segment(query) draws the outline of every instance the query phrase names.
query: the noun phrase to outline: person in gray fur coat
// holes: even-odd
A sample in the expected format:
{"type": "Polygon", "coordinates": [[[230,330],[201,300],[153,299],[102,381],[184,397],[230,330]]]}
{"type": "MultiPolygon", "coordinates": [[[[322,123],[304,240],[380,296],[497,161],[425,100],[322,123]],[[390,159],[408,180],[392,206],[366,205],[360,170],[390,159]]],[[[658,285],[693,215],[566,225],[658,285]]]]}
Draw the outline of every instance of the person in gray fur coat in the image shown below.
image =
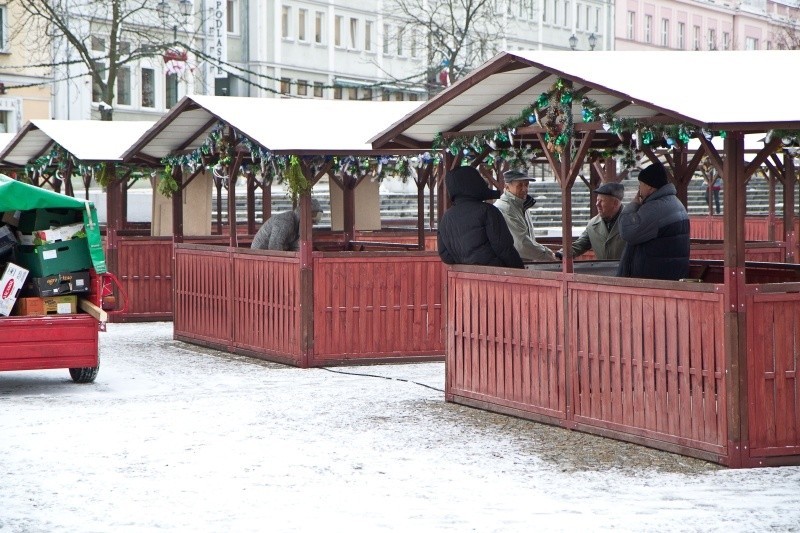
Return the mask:
{"type": "MultiPolygon", "coordinates": [[[[256,234],[251,245],[251,249],[290,251],[299,251],[300,205],[293,210],[279,213],[272,216],[263,224],[256,234]]],[[[315,223],[319,222],[323,211],[320,202],[312,197],[311,202],[312,215],[315,223]]]]}

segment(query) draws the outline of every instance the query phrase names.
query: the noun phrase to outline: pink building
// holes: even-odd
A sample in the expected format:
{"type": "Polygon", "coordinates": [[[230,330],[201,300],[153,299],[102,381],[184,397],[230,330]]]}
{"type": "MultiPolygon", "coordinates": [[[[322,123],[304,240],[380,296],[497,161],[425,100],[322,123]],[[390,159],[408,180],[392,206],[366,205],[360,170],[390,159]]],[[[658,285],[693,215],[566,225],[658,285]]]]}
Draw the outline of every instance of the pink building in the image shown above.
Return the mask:
{"type": "Polygon", "coordinates": [[[615,16],[615,50],[652,50],[663,49],[686,50],[761,50],[787,47],[787,43],[797,43],[798,39],[795,28],[800,20],[800,3],[792,0],[709,0],[702,1],[665,0],[624,0],[616,3],[615,16]]]}

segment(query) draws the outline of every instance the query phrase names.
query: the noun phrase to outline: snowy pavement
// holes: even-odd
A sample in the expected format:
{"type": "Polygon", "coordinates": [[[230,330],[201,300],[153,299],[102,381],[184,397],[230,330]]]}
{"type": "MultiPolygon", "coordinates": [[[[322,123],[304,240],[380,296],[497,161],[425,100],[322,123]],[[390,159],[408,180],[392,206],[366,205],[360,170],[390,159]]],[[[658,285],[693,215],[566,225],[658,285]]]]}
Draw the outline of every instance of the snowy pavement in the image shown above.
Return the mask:
{"type": "Polygon", "coordinates": [[[800,467],[733,470],[662,452],[443,402],[444,364],[438,363],[303,370],[225,354],[173,341],[171,323],[113,324],[101,336],[101,371],[94,385],[74,385],[65,370],[0,373],[0,532],[86,532],[169,531],[216,532],[283,531],[475,531],[479,532],[552,531],[800,531],[800,467]]]}

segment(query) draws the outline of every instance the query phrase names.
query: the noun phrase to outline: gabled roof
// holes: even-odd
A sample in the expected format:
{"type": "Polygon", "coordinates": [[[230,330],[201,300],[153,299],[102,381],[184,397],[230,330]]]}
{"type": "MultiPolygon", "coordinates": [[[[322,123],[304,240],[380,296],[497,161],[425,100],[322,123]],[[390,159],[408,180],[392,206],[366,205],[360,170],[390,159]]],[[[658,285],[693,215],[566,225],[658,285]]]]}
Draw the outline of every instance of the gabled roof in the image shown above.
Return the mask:
{"type": "Polygon", "coordinates": [[[168,155],[195,150],[203,144],[214,127],[221,121],[231,126],[273,153],[293,154],[360,155],[371,153],[396,153],[389,144],[382,152],[374,150],[369,142],[371,136],[400,118],[412,112],[419,106],[420,102],[402,102],[259,98],[193,95],[185,97],[147,132],[125,155],[126,159],[137,156],[156,162],[168,155]]]}
{"type": "MultiPolygon", "coordinates": [[[[612,110],[618,118],[651,119],[676,123],[687,122],[696,126],[716,130],[765,131],[769,129],[800,129],[800,108],[790,100],[791,88],[800,86],[800,69],[796,68],[800,52],[775,51],[688,52],[673,51],[585,52],[525,51],[501,53],[372,139],[375,148],[398,139],[421,149],[428,146],[438,132],[474,132],[492,130],[509,119],[517,117],[543,93],[549,91],[558,77],[573,82],[573,93],[589,98],[603,108],[612,110]]],[[[583,123],[581,100],[577,97],[572,109],[574,124],[583,123]]]]}
{"type": "Polygon", "coordinates": [[[24,166],[49,152],[55,142],[78,160],[86,162],[121,161],[123,153],[155,122],[149,121],[107,121],[85,120],[32,120],[26,124],[0,152],[0,163],[6,166],[24,166]]]}

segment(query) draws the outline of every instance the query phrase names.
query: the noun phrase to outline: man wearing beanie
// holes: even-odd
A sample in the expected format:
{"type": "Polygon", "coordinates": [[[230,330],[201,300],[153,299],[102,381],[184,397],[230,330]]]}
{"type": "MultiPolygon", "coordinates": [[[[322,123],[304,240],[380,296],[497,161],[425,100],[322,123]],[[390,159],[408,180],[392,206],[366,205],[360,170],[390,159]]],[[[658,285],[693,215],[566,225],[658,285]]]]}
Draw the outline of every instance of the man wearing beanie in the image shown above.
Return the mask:
{"type": "MultiPolygon", "coordinates": [[[[625,247],[625,242],[620,236],[618,220],[621,213],[625,190],[621,183],[605,183],[593,191],[597,194],[596,205],[599,213],[591,219],[582,234],[572,245],[572,256],[577,257],[592,249],[597,260],[619,260],[625,247]]],[[[563,249],[555,253],[558,259],[563,259],[563,249]]]]}
{"type": "Polygon", "coordinates": [[[635,199],[623,208],[619,221],[621,237],[626,243],[618,269],[617,276],[672,280],[676,280],[687,277],[689,266],[690,230],[688,213],[682,203],[677,199],[675,186],[668,182],[666,168],[658,161],[639,172],[639,191],[635,199]]]}
{"type": "Polygon", "coordinates": [[[513,238],[500,211],[485,200],[500,198],[500,192],[490,188],[476,169],[469,166],[463,166],[448,172],[445,178],[447,191],[453,204],[443,215],[438,228],[438,253],[443,262],[447,264],[461,264],[524,268],[523,262],[515,248],[513,238]]]}

